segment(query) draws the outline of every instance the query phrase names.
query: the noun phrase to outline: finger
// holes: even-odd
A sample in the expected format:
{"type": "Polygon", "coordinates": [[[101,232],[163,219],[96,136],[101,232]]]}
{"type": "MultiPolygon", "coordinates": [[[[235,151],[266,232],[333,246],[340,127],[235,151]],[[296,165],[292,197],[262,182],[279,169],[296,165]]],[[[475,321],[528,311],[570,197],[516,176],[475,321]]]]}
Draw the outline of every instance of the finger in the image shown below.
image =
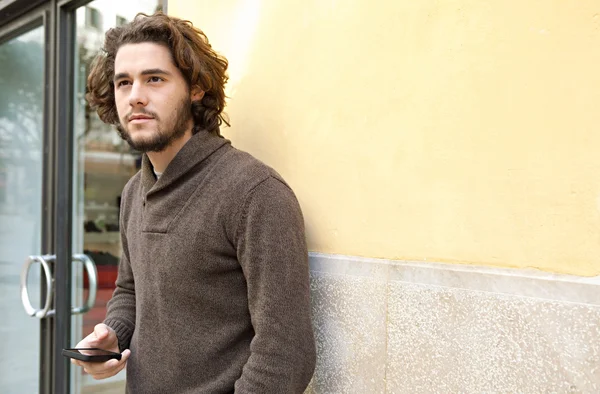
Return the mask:
{"type": "Polygon", "coordinates": [[[84,367],[85,367],[87,363],[83,361],[75,359],[73,359],[73,360],[77,366],[84,367]]]}
{"type": "Polygon", "coordinates": [[[122,354],[121,360],[119,360],[113,359],[106,363],[107,370],[110,369],[116,369],[120,371],[124,368],[131,353],[130,349],[126,349],[122,354]]]}
{"type": "Polygon", "coordinates": [[[122,355],[121,362],[126,362],[129,357],[130,357],[131,353],[130,349],[126,349],[126,350],[122,352],[122,355]]]}
{"type": "Polygon", "coordinates": [[[118,367],[102,373],[89,374],[95,379],[98,380],[108,378],[113,376],[117,374],[123,370],[126,366],[126,363],[122,363],[124,364],[119,364],[118,367]]]}
{"type": "Polygon", "coordinates": [[[122,366],[126,364],[127,361],[131,354],[131,350],[127,349],[122,353],[121,360],[113,359],[101,363],[95,362],[91,362],[77,361],[80,365],[84,367],[85,371],[91,375],[106,374],[115,369],[122,369],[122,366]]]}
{"type": "Polygon", "coordinates": [[[126,360],[120,360],[122,361],[115,360],[111,360],[106,362],[99,365],[92,365],[95,363],[87,363],[85,370],[88,374],[92,375],[96,379],[101,379],[113,376],[122,370],[126,365],[126,360]]]}
{"type": "Polygon", "coordinates": [[[82,366],[83,366],[85,371],[90,374],[103,374],[113,369],[118,367],[119,361],[115,359],[104,362],[82,362],[82,366]]]}
{"type": "Polygon", "coordinates": [[[72,363],[79,366],[83,367],[88,374],[93,375],[105,374],[116,368],[122,369],[126,363],[131,354],[131,349],[126,349],[121,355],[121,360],[113,359],[109,360],[105,362],[100,363],[94,362],[87,362],[75,359],[71,359],[72,363]]]}

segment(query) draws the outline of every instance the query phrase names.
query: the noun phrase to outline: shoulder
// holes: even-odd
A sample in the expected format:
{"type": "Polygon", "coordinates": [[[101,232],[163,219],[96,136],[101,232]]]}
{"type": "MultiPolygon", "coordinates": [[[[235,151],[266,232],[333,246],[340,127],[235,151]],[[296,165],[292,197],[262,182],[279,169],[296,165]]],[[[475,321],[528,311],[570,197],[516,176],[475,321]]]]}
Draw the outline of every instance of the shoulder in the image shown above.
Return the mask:
{"type": "Polygon", "coordinates": [[[248,153],[232,147],[219,160],[211,174],[211,186],[220,185],[214,189],[218,196],[218,210],[225,214],[228,232],[233,240],[238,239],[239,233],[249,225],[256,225],[259,221],[255,219],[267,220],[274,214],[281,219],[289,216],[294,218],[293,223],[302,223],[302,215],[298,201],[293,191],[281,175],[274,169],[248,153]]]}
{"type": "Polygon", "coordinates": [[[225,165],[231,171],[229,179],[232,185],[235,204],[239,209],[239,216],[246,216],[250,211],[259,212],[270,211],[274,212],[281,211],[291,211],[300,212],[299,204],[295,194],[289,185],[277,171],[254,157],[250,154],[233,148],[231,152],[230,162],[225,165]]]}
{"type": "Polygon", "coordinates": [[[248,153],[234,148],[232,148],[221,158],[217,176],[227,184],[227,188],[235,192],[238,197],[245,197],[261,184],[266,182],[270,183],[274,181],[281,186],[291,190],[288,184],[278,172],[274,169],[248,153]]]}

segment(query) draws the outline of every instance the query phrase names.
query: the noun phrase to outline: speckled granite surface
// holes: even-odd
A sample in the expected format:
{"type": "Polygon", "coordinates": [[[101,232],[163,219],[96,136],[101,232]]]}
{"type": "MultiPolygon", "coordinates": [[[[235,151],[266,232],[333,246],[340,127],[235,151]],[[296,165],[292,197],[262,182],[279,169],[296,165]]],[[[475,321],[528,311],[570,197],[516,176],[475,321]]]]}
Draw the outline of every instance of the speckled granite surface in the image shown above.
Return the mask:
{"type": "Polygon", "coordinates": [[[365,259],[341,256],[311,255],[311,285],[314,320],[318,353],[317,368],[308,393],[600,393],[600,278],[580,278],[525,271],[365,259]]]}
{"type": "Polygon", "coordinates": [[[317,360],[318,370],[313,379],[314,393],[343,393],[347,392],[374,393],[383,393],[385,389],[386,349],[387,334],[385,317],[387,285],[384,281],[361,277],[326,275],[313,275],[311,283],[313,314],[317,347],[317,360]]]}

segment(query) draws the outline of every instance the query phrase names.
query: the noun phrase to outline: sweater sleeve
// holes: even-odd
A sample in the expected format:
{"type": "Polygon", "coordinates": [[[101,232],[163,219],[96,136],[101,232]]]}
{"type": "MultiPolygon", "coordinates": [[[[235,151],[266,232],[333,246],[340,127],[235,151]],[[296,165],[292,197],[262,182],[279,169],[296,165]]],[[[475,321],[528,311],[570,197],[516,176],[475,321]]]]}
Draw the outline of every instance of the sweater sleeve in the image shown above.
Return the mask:
{"type": "Polygon", "coordinates": [[[315,367],[315,346],[310,311],[308,255],[305,237],[303,217],[298,202],[289,187],[275,177],[270,177],[254,188],[248,196],[237,227],[236,236],[237,255],[247,282],[248,300],[251,319],[255,334],[250,347],[251,354],[235,387],[236,394],[251,393],[303,393],[310,381],[315,367]]]}
{"type": "Polygon", "coordinates": [[[118,273],[115,290],[111,299],[107,305],[107,314],[104,323],[115,330],[118,339],[119,347],[121,352],[129,348],[135,325],[136,308],[135,289],[134,279],[130,263],[127,240],[125,232],[124,219],[124,199],[122,202],[120,222],[120,229],[122,252],[118,268],[118,273]]]}

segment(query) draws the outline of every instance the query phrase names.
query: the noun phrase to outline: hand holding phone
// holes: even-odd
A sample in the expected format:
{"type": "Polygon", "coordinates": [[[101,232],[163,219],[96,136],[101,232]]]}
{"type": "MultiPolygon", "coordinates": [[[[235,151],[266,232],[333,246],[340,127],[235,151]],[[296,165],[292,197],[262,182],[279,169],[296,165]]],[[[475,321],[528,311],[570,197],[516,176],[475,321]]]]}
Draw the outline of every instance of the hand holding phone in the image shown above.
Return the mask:
{"type": "Polygon", "coordinates": [[[63,349],[63,355],[70,358],[73,364],[83,367],[85,371],[95,379],[104,379],[115,375],[125,368],[127,360],[131,354],[131,350],[125,349],[121,354],[118,344],[118,340],[115,331],[105,324],[97,324],[93,332],[87,336],[76,345],[74,349],[63,349]],[[83,349],[94,349],[97,351],[87,350],[83,349]]]}
{"type": "Polygon", "coordinates": [[[72,348],[68,349],[62,349],[62,355],[66,357],[87,362],[103,362],[108,361],[112,359],[121,360],[122,356],[121,354],[97,348],[72,348]]]}

